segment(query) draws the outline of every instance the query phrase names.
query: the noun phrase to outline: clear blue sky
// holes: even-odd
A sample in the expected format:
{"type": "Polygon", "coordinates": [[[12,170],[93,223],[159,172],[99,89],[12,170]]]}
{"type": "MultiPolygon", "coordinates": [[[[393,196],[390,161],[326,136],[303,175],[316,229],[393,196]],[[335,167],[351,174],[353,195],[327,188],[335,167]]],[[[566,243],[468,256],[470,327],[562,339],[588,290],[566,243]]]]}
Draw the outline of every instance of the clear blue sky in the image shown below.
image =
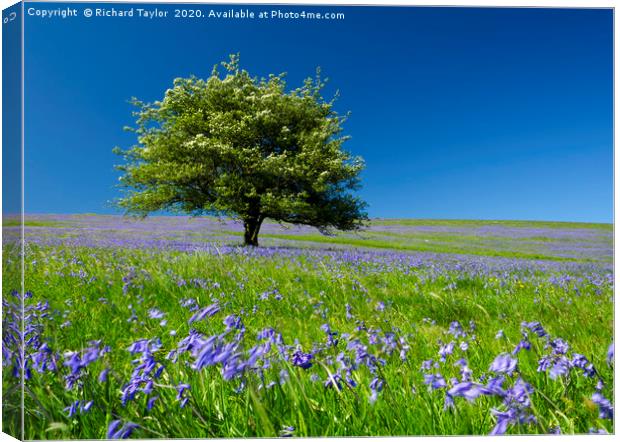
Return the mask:
{"type": "MultiPolygon", "coordinates": [[[[239,51],[243,67],[260,76],[287,71],[289,84],[295,87],[319,65],[330,79],[329,92],[340,89],[339,111],[353,113],[344,130],[352,137],[346,149],[366,159],[361,195],[369,204],[370,217],[563,220],[612,222],[613,215],[613,119],[612,10],[513,9],[297,7],[306,10],[332,10],[346,13],[344,21],[259,21],[84,18],[78,4],[79,17],[62,20],[26,17],[26,98],[26,213],[115,212],[105,203],[117,197],[114,146],[129,147],[135,140],[122,128],[132,123],[130,96],[149,101],[161,98],[176,76],[208,76],[214,64],[239,51]]],[[[202,5],[203,10],[229,8],[202,5]]],[[[41,10],[46,4],[30,3],[41,10]]]]}

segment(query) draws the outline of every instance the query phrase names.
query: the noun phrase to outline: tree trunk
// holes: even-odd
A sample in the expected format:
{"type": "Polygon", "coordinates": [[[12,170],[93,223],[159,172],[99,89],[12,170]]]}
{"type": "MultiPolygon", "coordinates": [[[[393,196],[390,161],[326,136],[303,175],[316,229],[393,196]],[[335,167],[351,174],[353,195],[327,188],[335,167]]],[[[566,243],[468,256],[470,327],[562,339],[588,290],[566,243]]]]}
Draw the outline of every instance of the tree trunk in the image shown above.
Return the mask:
{"type": "Polygon", "coordinates": [[[265,217],[260,216],[256,218],[249,218],[244,220],[244,246],[258,246],[258,234],[262,223],[265,217]]]}

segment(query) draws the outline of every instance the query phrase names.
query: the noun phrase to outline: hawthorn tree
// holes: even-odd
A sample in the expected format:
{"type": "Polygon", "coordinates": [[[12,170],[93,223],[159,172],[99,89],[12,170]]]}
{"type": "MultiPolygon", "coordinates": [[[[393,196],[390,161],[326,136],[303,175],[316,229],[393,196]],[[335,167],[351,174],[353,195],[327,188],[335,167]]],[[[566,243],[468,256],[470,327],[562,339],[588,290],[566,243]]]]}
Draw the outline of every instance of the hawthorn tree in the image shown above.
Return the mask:
{"type": "Polygon", "coordinates": [[[348,137],[340,135],[345,118],[332,109],[334,100],[325,101],[321,94],[324,84],[319,69],[315,78],[307,78],[301,87],[287,91],[283,73],[259,79],[240,69],[238,55],[233,55],[228,62],[221,63],[224,69],[223,75],[216,65],[207,81],[194,77],[176,79],[161,101],[146,103],[134,99],[136,123],[130,130],[137,135],[137,144],[127,150],[115,148],[114,152],[124,157],[124,164],[115,167],[123,172],[119,182],[125,193],[116,203],[129,214],[145,216],[152,212],[164,210],[199,215],[209,213],[226,214],[244,222],[244,245],[257,246],[260,226],[266,218],[281,222],[314,226],[325,234],[333,230],[356,230],[363,226],[367,218],[364,202],[351,192],[360,187],[359,175],[363,168],[363,160],[344,151],[341,147],[348,137]]]}

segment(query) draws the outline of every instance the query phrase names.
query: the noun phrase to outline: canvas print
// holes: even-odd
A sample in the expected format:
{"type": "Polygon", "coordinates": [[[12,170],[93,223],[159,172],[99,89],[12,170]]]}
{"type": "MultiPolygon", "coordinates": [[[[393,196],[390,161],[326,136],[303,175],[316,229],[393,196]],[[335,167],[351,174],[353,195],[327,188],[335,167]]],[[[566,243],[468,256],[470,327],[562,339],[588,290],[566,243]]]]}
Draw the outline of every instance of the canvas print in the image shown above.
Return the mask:
{"type": "Polygon", "coordinates": [[[113,439],[558,434],[614,433],[613,102],[613,10],[609,8],[529,8],[234,4],[25,2],[3,10],[2,431],[19,439],[113,439]]]}

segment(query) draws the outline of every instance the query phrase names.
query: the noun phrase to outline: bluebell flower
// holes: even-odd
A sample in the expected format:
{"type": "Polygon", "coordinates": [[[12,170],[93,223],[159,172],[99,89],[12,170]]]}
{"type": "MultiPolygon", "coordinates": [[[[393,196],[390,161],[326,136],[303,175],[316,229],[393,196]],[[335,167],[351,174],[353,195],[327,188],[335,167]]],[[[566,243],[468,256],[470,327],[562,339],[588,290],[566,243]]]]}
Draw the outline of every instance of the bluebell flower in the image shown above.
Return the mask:
{"type": "Polygon", "coordinates": [[[155,308],[153,308],[149,310],[148,313],[149,318],[154,319],[162,319],[165,315],[164,313],[159,310],[155,308]]]}
{"type": "Polygon", "coordinates": [[[597,429],[592,427],[589,429],[589,433],[592,434],[609,434],[606,429],[602,428],[597,429]]]}
{"type": "Polygon", "coordinates": [[[104,368],[106,369],[102,369],[98,377],[98,381],[102,383],[105,382],[106,382],[110,369],[108,368],[104,368]]]}
{"type": "Polygon", "coordinates": [[[492,390],[480,384],[469,382],[459,382],[447,391],[445,409],[454,405],[453,398],[456,397],[462,397],[471,402],[480,396],[494,394],[492,390]]]}
{"type": "Polygon", "coordinates": [[[490,366],[490,370],[496,373],[505,373],[509,375],[516,370],[517,366],[517,359],[512,358],[509,354],[504,353],[497,356],[490,366]]]}
{"type": "Polygon", "coordinates": [[[216,303],[212,304],[199,310],[193,315],[189,318],[188,323],[190,324],[196,321],[199,321],[207,317],[211,317],[220,311],[220,306],[216,303]]]}
{"type": "Polygon", "coordinates": [[[109,424],[107,434],[107,439],[112,439],[114,434],[115,435],[117,430],[121,425],[121,421],[119,420],[114,420],[109,424]]]}
{"type": "Polygon", "coordinates": [[[65,408],[64,411],[66,411],[69,418],[70,417],[71,417],[77,413],[80,401],[79,400],[77,401],[72,402],[70,406],[65,408]]]}
{"type": "Polygon", "coordinates": [[[425,374],[424,377],[424,382],[425,384],[430,386],[430,388],[435,389],[446,388],[447,384],[445,380],[441,374],[425,374]]]}
{"type": "Polygon", "coordinates": [[[295,430],[295,427],[291,426],[284,426],[280,432],[280,437],[292,437],[295,430]]]}
{"type": "Polygon", "coordinates": [[[308,369],[308,368],[312,367],[312,362],[313,356],[310,354],[304,353],[300,350],[297,350],[292,356],[292,361],[293,365],[298,366],[304,369],[308,369]]]}
{"type": "Polygon", "coordinates": [[[523,338],[517,345],[513,350],[512,353],[514,355],[518,354],[522,349],[529,350],[530,350],[531,346],[530,342],[527,338],[523,338]]]}
{"type": "Polygon", "coordinates": [[[243,323],[242,325],[241,317],[236,315],[228,315],[223,321],[224,325],[226,325],[227,330],[238,329],[244,328],[243,327],[243,323]]]}
{"type": "Polygon", "coordinates": [[[423,371],[428,371],[432,368],[434,360],[430,359],[429,360],[425,360],[422,362],[421,369],[423,371]]]}
{"type": "Polygon", "coordinates": [[[538,364],[537,371],[540,372],[546,372],[552,365],[552,359],[550,356],[546,355],[539,359],[538,364]]]}
{"type": "Polygon", "coordinates": [[[126,439],[130,437],[134,429],[139,427],[138,425],[131,422],[126,422],[119,428],[121,421],[116,420],[111,422],[110,426],[108,428],[108,439],[126,439]]]}
{"type": "Polygon", "coordinates": [[[341,374],[336,373],[334,374],[328,374],[328,378],[327,379],[324,383],[324,387],[327,388],[334,388],[338,390],[342,390],[342,379],[340,375],[341,374]]]}
{"type": "Polygon", "coordinates": [[[281,385],[285,385],[289,378],[289,374],[287,370],[285,369],[281,369],[279,373],[280,386],[281,385]]]}
{"type": "Polygon", "coordinates": [[[569,348],[568,344],[562,339],[558,338],[551,341],[550,344],[553,350],[552,349],[553,354],[559,355],[563,355],[567,353],[569,348]]]}
{"type": "Polygon", "coordinates": [[[92,400],[85,403],[82,402],[80,406],[80,410],[83,412],[88,412],[94,403],[94,401],[92,400]]]}
{"type": "Polygon", "coordinates": [[[570,370],[570,363],[565,356],[560,356],[562,357],[557,358],[549,371],[549,376],[553,379],[566,375],[570,370]]]}
{"type": "Polygon", "coordinates": [[[369,386],[371,390],[374,390],[378,392],[382,391],[384,385],[384,381],[381,379],[377,377],[374,377],[369,386]]]}
{"type": "Polygon", "coordinates": [[[457,321],[452,321],[449,326],[448,333],[449,333],[455,338],[465,337],[466,335],[461,324],[457,321]]]}
{"type": "Polygon", "coordinates": [[[613,406],[610,401],[606,398],[599,392],[595,392],[592,396],[592,400],[599,408],[599,418],[604,419],[613,419],[613,406]]]}
{"type": "Polygon", "coordinates": [[[452,340],[451,342],[445,345],[440,346],[439,352],[440,358],[442,362],[446,360],[447,356],[452,354],[454,349],[455,344],[452,340]]]}
{"type": "Polygon", "coordinates": [[[579,368],[582,370],[585,377],[593,377],[596,375],[596,371],[592,363],[589,362],[587,358],[583,355],[577,353],[573,353],[573,358],[571,362],[571,366],[579,368]]]}
{"type": "Polygon", "coordinates": [[[346,313],[345,315],[347,320],[349,320],[353,318],[353,316],[351,312],[352,311],[352,307],[347,303],[348,304],[345,304],[346,313]]]}
{"type": "Polygon", "coordinates": [[[528,329],[539,337],[543,337],[547,336],[547,333],[539,322],[523,322],[521,327],[528,329]]]}
{"type": "Polygon", "coordinates": [[[505,396],[505,392],[502,387],[505,380],[506,379],[502,376],[497,376],[499,377],[494,377],[489,379],[486,386],[489,390],[493,391],[495,395],[505,396]]]}
{"type": "Polygon", "coordinates": [[[177,391],[176,399],[178,400],[182,400],[186,395],[186,391],[188,391],[191,387],[189,384],[185,383],[180,383],[175,387],[177,391]]]}

